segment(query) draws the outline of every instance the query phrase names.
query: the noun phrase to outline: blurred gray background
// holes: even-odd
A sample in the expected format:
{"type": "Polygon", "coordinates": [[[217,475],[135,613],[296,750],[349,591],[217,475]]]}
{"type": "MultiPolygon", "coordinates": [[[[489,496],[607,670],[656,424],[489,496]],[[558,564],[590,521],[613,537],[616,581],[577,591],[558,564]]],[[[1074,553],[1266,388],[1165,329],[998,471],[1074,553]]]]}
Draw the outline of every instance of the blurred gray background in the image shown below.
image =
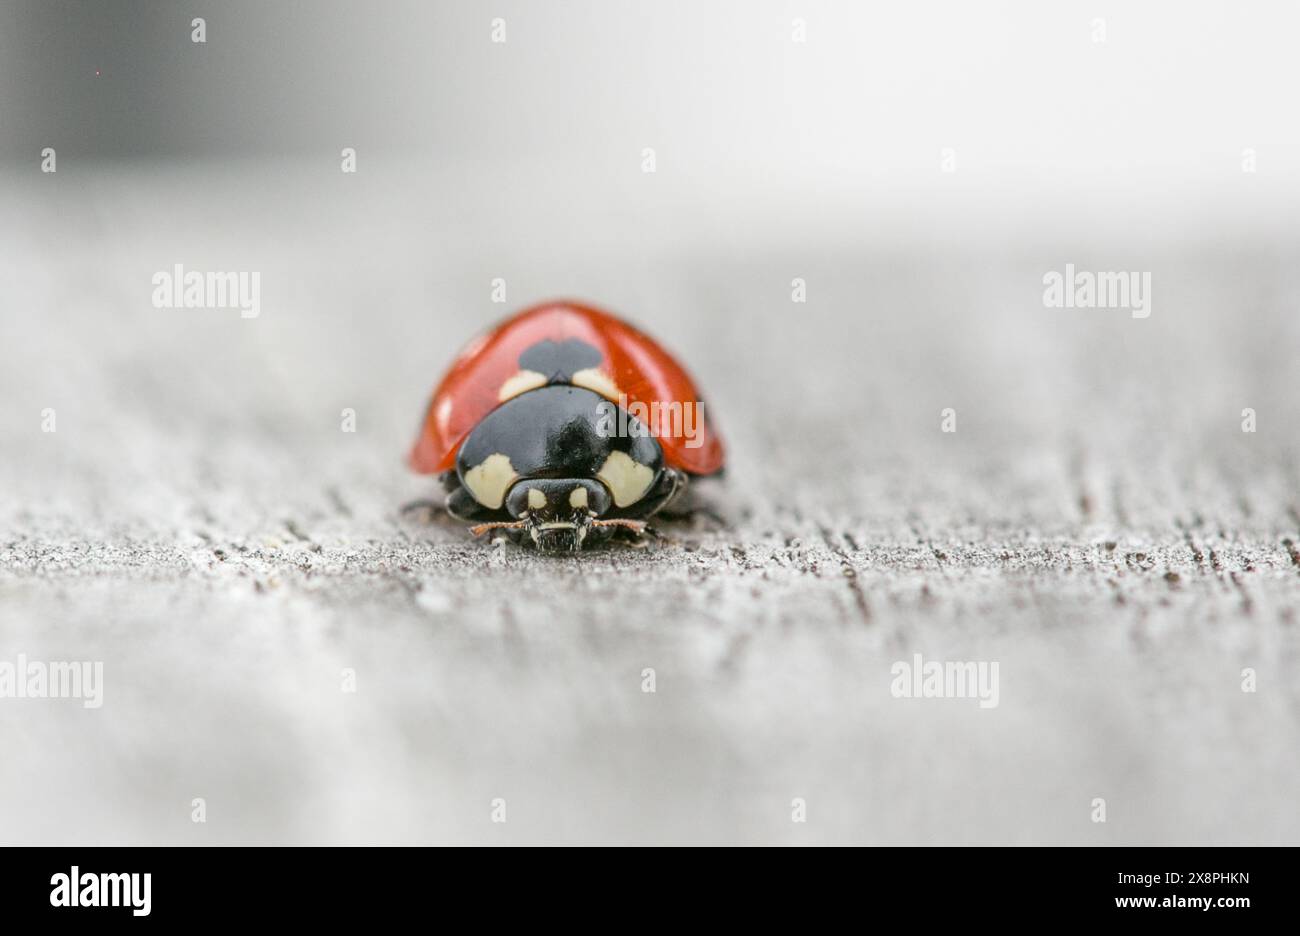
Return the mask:
{"type": "Polygon", "coordinates": [[[453,842],[1296,843],[1300,724],[1296,610],[1299,602],[1300,125],[1293,119],[1300,11],[1271,3],[431,3],[276,3],[7,3],[0,7],[0,659],[103,660],[105,704],[0,699],[0,840],[9,843],[453,842]],[[730,447],[730,477],[658,546],[553,561],[473,542],[458,524],[400,516],[399,505],[433,490],[400,462],[444,365],[472,334],[513,310],[558,295],[602,303],[659,336],[696,373],[730,447]],[[918,652],[931,659],[999,661],[1002,704],[891,698],[889,666],[918,652]],[[1044,308],[1042,276],[1065,267],[1151,272],[1153,313],[1044,308]],[[261,274],[261,313],[152,307],[152,275],[184,268],[261,274]],[[207,800],[208,822],[191,822],[192,798],[207,800]],[[356,148],[358,172],[340,171],[343,148],[356,148]],[[1091,822],[1093,798],[1107,799],[1107,823],[1091,822]],[[1245,667],[1258,671],[1258,692],[1240,691],[1245,667]],[[206,19],[206,43],[191,42],[193,16],[206,19]],[[791,822],[793,798],[807,801],[808,822],[791,822]],[[356,670],[357,692],[340,692],[342,669],[356,670]],[[41,172],[43,148],[56,149],[57,173],[41,172]]]}

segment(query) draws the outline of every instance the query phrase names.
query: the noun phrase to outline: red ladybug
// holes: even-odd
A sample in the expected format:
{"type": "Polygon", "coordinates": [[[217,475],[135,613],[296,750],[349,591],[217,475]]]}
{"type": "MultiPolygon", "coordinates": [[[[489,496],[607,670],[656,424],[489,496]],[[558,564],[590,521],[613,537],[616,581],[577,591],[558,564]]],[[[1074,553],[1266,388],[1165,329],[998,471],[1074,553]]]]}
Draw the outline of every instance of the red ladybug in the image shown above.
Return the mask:
{"type": "Polygon", "coordinates": [[[482,335],[460,353],[436,389],[408,461],[415,472],[440,475],[447,490],[446,508],[453,517],[476,522],[474,534],[501,529],[517,543],[531,543],[543,550],[575,551],[620,532],[640,536],[646,519],[682,493],[690,477],[716,474],[724,465],[723,443],[708,421],[694,383],[677,361],[651,338],[607,312],[569,302],[553,302],[525,310],[482,335]]]}

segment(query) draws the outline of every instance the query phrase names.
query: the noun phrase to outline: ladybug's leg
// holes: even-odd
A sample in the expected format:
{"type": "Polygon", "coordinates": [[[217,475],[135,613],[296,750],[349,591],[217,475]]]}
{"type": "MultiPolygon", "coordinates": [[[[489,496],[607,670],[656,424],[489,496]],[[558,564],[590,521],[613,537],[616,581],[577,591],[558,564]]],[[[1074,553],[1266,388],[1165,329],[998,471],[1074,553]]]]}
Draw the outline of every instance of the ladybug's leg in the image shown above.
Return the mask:
{"type": "Polygon", "coordinates": [[[436,500],[425,498],[421,498],[408,502],[400,507],[400,513],[403,518],[408,518],[417,513],[421,522],[429,522],[441,506],[436,500]]]}
{"type": "Polygon", "coordinates": [[[672,502],[683,493],[688,482],[684,473],[672,468],[665,468],[652,489],[639,501],[611,517],[592,520],[592,526],[606,535],[630,541],[635,545],[644,546],[652,539],[662,539],[660,532],[647,524],[645,519],[672,502]]]}
{"type": "Polygon", "coordinates": [[[591,542],[602,542],[609,539],[618,539],[637,547],[645,548],[654,540],[662,540],[662,534],[644,521],[628,519],[618,519],[602,520],[592,520],[592,533],[588,535],[591,542]]]}
{"type": "Polygon", "coordinates": [[[656,484],[643,498],[618,514],[630,518],[646,518],[669,506],[683,495],[688,483],[688,477],[682,472],[673,468],[665,468],[656,484]]]}
{"type": "MultiPolygon", "coordinates": [[[[418,513],[424,521],[428,522],[437,511],[446,507],[445,500],[441,501],[430,498],[419,498],[403,505],[400,509],[401,516],[406,517],[418,513]]],[[[439,479],[444,491],[451,492],[461,487],[460,482],[456,472],[450,471],[442,474],[439,479]]]]}
{"type": "Polygon", "coordinates": [[[501,515],[501,511],[495,511],[480,505],[464,487],[458,486],[449,492],[445,501],[445,509],[453,517],[467,521],[487,521],[499,519],[501,515]]]}
{"type": "Polygon", "coordinates": [[[618,511],[614,517],[594,520],[592,526],[607,535],[630,541],[635,545],[646,546],[650,540],[662,538],[658,530],[648,525],[644,519],[654,514],[680,496],[688,483],[684,473],[672,468],[666,468],[652,489],[640,500],[623,511],[618,511]]]}
{"type": "MultiPolygon", "coordinates": [[[[660,518],[671,520],[690,520],[701,516],[718,525],[727,526],[727,520],[710,506],[707,499],[702,499],[696,495],[696,488],[688,487],[691,477],[683,473],[679,486],[675,493],[660,509],[660,518]]],[[[723,472],[708,476],[710,480],[719,477],[723,472]]]]}

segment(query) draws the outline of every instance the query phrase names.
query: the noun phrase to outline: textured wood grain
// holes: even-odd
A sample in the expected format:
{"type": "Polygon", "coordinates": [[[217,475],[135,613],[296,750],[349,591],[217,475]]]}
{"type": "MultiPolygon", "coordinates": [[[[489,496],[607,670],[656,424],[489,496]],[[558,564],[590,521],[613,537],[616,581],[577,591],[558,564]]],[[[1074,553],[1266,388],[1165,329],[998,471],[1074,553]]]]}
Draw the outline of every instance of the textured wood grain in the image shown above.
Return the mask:
{"type": "Polygon", "coordinates": [[[67,175],[51,193],[10,180],[0,232],[0,361],[0,657],[104,660],[105,705],[93,712],[69,702],[0,701],[0,838],[7,842],[1299,842],[1300,717],[1296,618],[1300,597],[1296,273],[1272,251],[1136,250],[1158,284],[1152,318],[1042,308],[1041,275],[1088,244],[955,251],[826,240],[787,244],[665,235],[669,221],[651,218],[644,238],[565,234],[545,243],[473,214],[452,188],[421,189],[398,171],[352,188],[263,167],[234,176],[67,175]],[[566,293],[605,303],[642,324],[679,352],[699,378],[731,446],[730,477],[658,546],[555,559],[474,543],[457,523],[402,517],[399,506],[432,490],[400,464],[438,371],[468,335],[515,306],[566,293]],[[261,271],[263,314],[152,308],[150,275],[179,261],[194,269],[261,271]],[[918,651],[929,659],[999,661],[1001,704],[892,698],[890,665],[918,651]],[[490,302],[489,280],[508,278],[509,308],[490,302]],[[791,277],[808,279],[808,303],[790,302],[791,277]],[[190,822],[192,797],[207,799],[208,823],[190,822]],[[1090,822],[1092,798],[1107,798],[1108,822],[1090,822]],[[1242,668],[1258,670],[1258,693],[1241,692],[1242,668]],[[1241,432],[1242,408],[1257,410],[1258,432],[1241,432]],[[490,822],[495,797],[507,800],[508,823],[490,822]],[[957,432],[939,431],[943,408],[956,409],[957,432]],[[807,800],[808,822],[791,822],[793,798],[807,800]],[[357,432],[340,432],[342,409],[356,410],[357,432]],[[57,411],[57,432],[41,432],[43,409],[57,411]],[[340,691],[343,669],[356,670],[357,692],[340,691]],[[656,693],[642,692],[643,669],[655,669],[656,693]]]}

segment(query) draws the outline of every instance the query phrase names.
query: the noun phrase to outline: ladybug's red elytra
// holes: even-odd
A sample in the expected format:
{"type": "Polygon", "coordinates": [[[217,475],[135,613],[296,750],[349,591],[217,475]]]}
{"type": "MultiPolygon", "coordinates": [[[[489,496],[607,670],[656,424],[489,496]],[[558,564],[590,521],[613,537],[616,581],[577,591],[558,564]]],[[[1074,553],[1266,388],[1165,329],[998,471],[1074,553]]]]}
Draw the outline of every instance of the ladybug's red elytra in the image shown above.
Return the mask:
{"type": "Polygon", "coordinates": [[[711,425],[693,381],[677,361],[653,339],[607,312],[570,302],[551,302],[522,311],[471,342],[456,358],[435,391],[408,461],[415,472],[440,475],[447,490],[446,509],[452,516],[475,523],[474,534],[500,530],[518,544],[530,543],[545,551],[575,551],[620,533],[641,536],[647,518],[681,495],[691,477],[718,474],[724,463],[723,443],[711,425]]]}

